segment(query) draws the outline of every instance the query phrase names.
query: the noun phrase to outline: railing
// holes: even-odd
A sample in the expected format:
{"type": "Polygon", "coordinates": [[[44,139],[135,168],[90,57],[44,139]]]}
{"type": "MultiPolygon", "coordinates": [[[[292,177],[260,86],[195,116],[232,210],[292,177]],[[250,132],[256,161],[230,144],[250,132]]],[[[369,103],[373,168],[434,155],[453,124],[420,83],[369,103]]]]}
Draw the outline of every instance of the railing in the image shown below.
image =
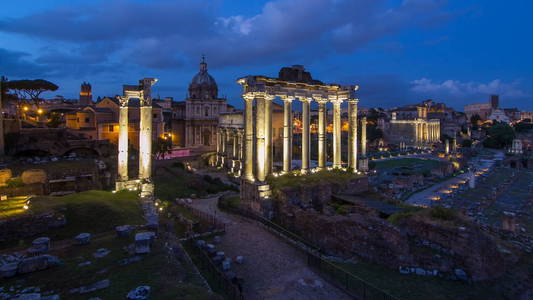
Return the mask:
{"type": "Polygon", "coordinates": [[[225,223],[216,218],[216,216],[210,214],[197,209],[189,205],[184,206],[191,212],[191,214],[200,220],[197,224],[193,231],[203,233],[203,232],[212,231],[225,232],[225,223]]]}
{"type": "Polygon", "coordinates": [[[191,255],[193,261],[200,269],[200,270],[205,272],[204,276],[206,277],[209,282],[210,286],[213,290],[224,294],[225,298],[233,300],[244,300],[244,298],[240,284],[237,280],[234,281],[227,278],[223,272],[214,264],[208,254],[206,253],[196,245],[195,240],[189,240],[184,242],[186,250],[192,252],[191,255]]]}
{"type": "Polygon", "coordinates": [[[315,269],[333,284],[358,299],[370,299],[399,300],[395,297],[337,266],[323,258],[323,254],[321,248],[316,246],[302,237],[273,222],[250,211],[238,208],[224,206],[219,201],[219,207],[223,209],[257,221],[272,230],[278,233],[281,237],[287,239],[292,244],[301,245],[298,248],[306,253],[308,266],[315,269]]]}

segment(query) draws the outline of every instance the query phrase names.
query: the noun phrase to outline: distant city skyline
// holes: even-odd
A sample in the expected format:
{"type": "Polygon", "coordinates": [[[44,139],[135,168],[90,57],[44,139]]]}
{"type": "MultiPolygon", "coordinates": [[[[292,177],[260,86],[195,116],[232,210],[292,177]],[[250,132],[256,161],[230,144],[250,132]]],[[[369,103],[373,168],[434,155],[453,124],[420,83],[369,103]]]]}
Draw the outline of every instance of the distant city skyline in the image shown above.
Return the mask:
{"type": "Polygon", "coordinates": [[[210,73],[218,83],[220,96],[227,96],[229,103],[241,108],[240,87],[234,80],[245,75],[263,75],[275,77],[281,67],[296,64],[304,65],[314,78],[329,83],[360,84],[360,106],[389,108],[432,99],[462,111],[465,104],[487,102],[490,94],[500,94],[500,106],[533,111],[533,42],[528,38],[533,21],[527,14],[533,7],[531,1],[519,0],[510,5],[500,1],[380,0],[333,0],[215,1],[158,1],[124,0],[102,1],[60,0],[54,1],[3,1],[0,16],[0,62],[0,74],[12,79],[35,78],[48,79],[61,87],[58,91],[42,94],[47,98],[62,94],[65,98],[77,98],[81,82],[91,82],[94,97],[121,94],[122,84],[132,84],[142,77],[156,77],[160,80],[153,90],[154,96],[172,97],[177,101],[185,100],[187,87],[195,74],[202,54],[206,55],[210,73]]]}

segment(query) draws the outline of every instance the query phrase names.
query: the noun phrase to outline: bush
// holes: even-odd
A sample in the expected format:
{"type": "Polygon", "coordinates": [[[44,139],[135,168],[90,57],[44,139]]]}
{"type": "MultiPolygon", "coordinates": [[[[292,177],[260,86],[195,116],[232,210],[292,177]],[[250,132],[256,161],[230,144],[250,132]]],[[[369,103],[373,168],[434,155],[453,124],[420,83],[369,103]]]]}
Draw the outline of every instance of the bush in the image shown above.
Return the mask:
{"type": "Polygon", "coordinates": [[[350,210],[350,206],[346,205],[341,205],[337,207],[336,212],[337,214],[342,215],[347,215],[350,210]]]}
{"type": "Polygon", "coordinates": [[[15,178],[8,179],[6,182],[7,187],[10,188],[20,187],[25,185],[23,181],[22,182],[22,178],[18,177],[13,177],[15,178]]]}
{"type": "Polygon", "coordinates": [[[182,169],[182,170],[185,169],[185,166],[183,162],[174,162],[171,166],[175,168],[182,169]]]}
{"type": "Polygon", "coordinates": [[[220,202],[221,206],[231,208],[239,208],[240,206],[240,197],[236,196],[232,196],[234,197],[222,198],[221,197],[220,202]]]}
{"type": "Polygon", "coordinates": [[[430,210],[430,216],[433,218],[442,220],[449,221],[453,220],[457,218],[456,212],[454,210],[445,208],[440,206],[435,206],[437,207],[432,207],[430,210]]]}
{"type": "Polygon", "coordinates": [[[413,211],[409,211],[405,212],[402,212],[393,214],[388,217],[387,220],[389,222],[396,225],[399,225],[400,221],[404,219],[408,218],[414,215],[415,212],[413,211]]]}

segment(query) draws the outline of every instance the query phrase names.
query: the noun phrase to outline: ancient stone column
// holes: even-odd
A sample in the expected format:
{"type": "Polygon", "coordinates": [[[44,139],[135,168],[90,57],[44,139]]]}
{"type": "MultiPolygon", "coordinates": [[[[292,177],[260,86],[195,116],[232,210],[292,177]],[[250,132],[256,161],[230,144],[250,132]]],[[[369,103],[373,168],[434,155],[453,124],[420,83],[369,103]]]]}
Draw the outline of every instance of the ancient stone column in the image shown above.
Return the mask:
{"type": "Polygon", "coordinates": [[[327,99],[321,98],[316,98],[319,106],[318,113],[318,169],[321,170],[325,169],[326,165],[327,157],[326,138],[326,134],[327,112],[326,107],[327,99]]]}
{"type": "Polygon", "coordinates": [[[366,157],[367,139],[367,125],[367,121],[366,116],[362,118],[361,125],[361,155],[362,157],[366,157]]]}
{"type": "Polygon", "coordinates": [[[238,162],[238,135],[236,129],[232,130],[233,141],[232,150],[232,172],[236,172],[236,170],[238,162]]]}
{"type": "Polygon", "coordinates": [[[272,102],[275,97],[271,95],[265,94],[265,117],[264,121],[265,131],[265,158],[266,156],[265,164],[266,176],[272,173],[273,163],[273,144],[272,139],[273,141],[272,120],[272,102]]]}
{"type": "Polygon", "coordinates": [[[445,154],[449,154],[450,152],[450,148],[449,139],[446,139],[445,142],[445,154]]]}
{"type": "Polygon", "coordinates": [[[221,167],[225,167],[227,162],[227,135],[226,130],[227,129],[223,128],[221,130],[221,167]]]}
{"type": "Polygon", "coordinates": [[[357,152],[358,148],[357,135],[357,120],[358,106],[357,108],[358,103],[358,99],[350,98],[348,101],[349,130],[348,147],[348,168],[353,172],[357,172],[357,152]]]}
{"type": "Polygon", "coordinates": [[[142,182],[144,180],[148,180],[151,178],[152,152],[152,104],[151,99],[146,98],[141,101],[140,114],[141,114],[140,119],[139,147],[139,178],[142,182]]]}
{"type": "Polygon", "coordinates": [[[129,100],[128,97],[119,97],[120,108],[119,109],[119,127],[118,150],[118,180],[122,182],[124,181],[128,181],[128,117],[128,104],[129,100]]]}
{"type": "Polygon", "coordinates": [[[215,166],[220,166],[221,154],[221,145],[220,147],[221,141],[221,129],[219,128],[216,133],[216,161],[215,166]]]}
{"type": "Polygon", "coordinates": [[[256,137],[256,177],[258,181],[263,182],[265,181],[267,174],[267,158],[266,147],[265,118],[266,111],[265,110],[265,101],[266,103],[265,95],[260,93],[256,93],[256,119],[255,123],[256,137]]]}
{"type": "Polygon", "coordinates": [[[330,101],[333,103],[333,168],[342,168],[341,151],[341,107],[342,99],[335,98],[330,101]]]}
{"type": "Polygon", "coordinates": [[[292,165],[292,140],[293,136],[292,103],[294,97],[287,96],[282,98],[284,105],[283,131],[283,173],[287,173],[291,171],[292,165]]]}
{"type": "Polygon", "coordinates": [[[305,98],[303,97],[299,99],[302,103],[302,158],[301,173],[306,175],[309,171],[310,163],[310,104],[313,98],[305,98]]]}
{"type": "Polygon", "coordinates": [[[253,115],[253,104],[254,96],[251,94],[244,94],[243,98],[245,101],[245,122],[244,127],[245,141],[244,150],[245,148],[244,163],[244,167],[243,178],[250,182],[254,182],[255,180],[253,169],[254,145],[253,146],[254,138],[253,115]]]}

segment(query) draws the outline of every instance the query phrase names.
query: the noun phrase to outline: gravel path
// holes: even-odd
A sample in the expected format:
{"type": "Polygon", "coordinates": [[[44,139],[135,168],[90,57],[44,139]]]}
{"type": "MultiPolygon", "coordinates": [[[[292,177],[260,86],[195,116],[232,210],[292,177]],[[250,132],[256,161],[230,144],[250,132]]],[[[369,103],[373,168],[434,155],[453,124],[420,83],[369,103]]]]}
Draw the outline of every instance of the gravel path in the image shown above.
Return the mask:
{"type": "Polygon", "coordinates": [[[300,251],[289,245],[252,221],[244,218],[219,211],[216,205],[217,198],[194,200],[193,206],[203,211],[214,215],[226,223],[226,233],[223,237],[221,244],[217,246],[229,257],[233,259],[241,254],[245,259],[245,263],[241,265],[233,263],[232,267],[236,274],[244,279],[243,291],[246,299],[280,299],[310,299],[314,300],[323,299],[352,299],[350,297],[315,274],[306,264],[306,256],[300,251]]]}

